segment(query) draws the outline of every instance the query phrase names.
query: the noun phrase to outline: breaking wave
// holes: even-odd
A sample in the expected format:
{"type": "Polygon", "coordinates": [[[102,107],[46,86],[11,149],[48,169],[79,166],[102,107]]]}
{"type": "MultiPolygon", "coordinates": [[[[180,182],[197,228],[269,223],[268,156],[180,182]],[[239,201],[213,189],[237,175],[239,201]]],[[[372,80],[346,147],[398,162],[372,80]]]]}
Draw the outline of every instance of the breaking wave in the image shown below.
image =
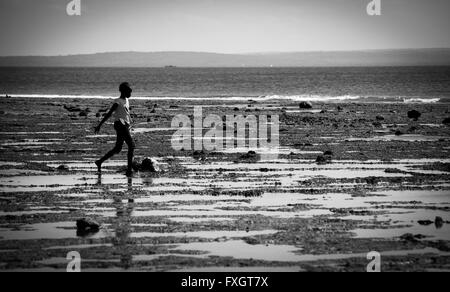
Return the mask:
{"type": "MultiPolygon", "coordinates": [[[[289,101],[300,102],[304,101],[315,102],[343,102],[347,101],[358,102],[381,102],[404,103],[431,103],[446,102],[445,98],[406,97],[396,96],[369,96],[347,95],[334,96],[320,95],[269,95],[265,96],[231,96],[225,97],[221,96],[203,97],[164,96],[139,96],[133,97],[133,99],[140,100],[188,100],[197,101],[201,100],[216,101],[222,100],[225,101],[240,101],[244,102],[253,100],[254,101],[289,101]]],[[[117,96],[97,95],[67,95],[45,94],[13,94],[9,95],[3,94],[2,97],[33,98],[66,99],[110,99],[117,98],[117,96]]]]}

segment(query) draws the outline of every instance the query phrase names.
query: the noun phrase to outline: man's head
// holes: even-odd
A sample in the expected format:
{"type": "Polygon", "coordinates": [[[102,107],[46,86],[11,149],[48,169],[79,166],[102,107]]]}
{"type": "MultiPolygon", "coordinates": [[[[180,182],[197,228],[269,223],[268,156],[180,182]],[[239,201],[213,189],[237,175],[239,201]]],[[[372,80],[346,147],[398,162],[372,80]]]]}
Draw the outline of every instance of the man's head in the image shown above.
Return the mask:
{"type": "Polygon", "coordinates": [[[125,83],[121,83],[119,87],[119,91],[120,91],[122,96],[126,98],[130,98],[131,96],[132,90],[128,82],[123,82],[125,83]]]}

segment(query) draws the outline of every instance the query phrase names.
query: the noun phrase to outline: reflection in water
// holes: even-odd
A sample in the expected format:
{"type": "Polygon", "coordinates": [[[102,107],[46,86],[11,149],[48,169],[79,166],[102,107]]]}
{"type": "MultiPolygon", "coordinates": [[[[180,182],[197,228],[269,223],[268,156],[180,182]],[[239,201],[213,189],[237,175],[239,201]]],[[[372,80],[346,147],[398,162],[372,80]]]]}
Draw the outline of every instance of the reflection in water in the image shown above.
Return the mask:
{"type": "Polygon", "coordinates": [[[96,185],[99,186],[103,185],[102,184],[102,175],[99,171],[97,178],[97,182],[96,185]]]}
{"type": "MultiPolygon", "coordinates": [[[[123,269],[129,269],[132,265],[132,255],[128,248],[128,243],[131,232],[131,223],[132,213],[134,209],[134,203],[123,203],[122,198],[119,194],[113,197],[113,205],[116,210],[116,219],[112,226],[115,232],[115,237],[112,241],[112,245],[117,248],[117,251],[120,255],[120,264],[123,269]]],[[[127,185],[127,189],[129,194],[131,195],[133,191],[133,178],[128,176],[127,185]]],[[[97,183],[99,186],[102,185],[101,174],[99,174],[97,183]]]]}
{"type": "Polygon", "coordinates": [[[142,177],[142,183],[143,185],[149,187],[147,186],[152,186],[153,184],[153,178],[149,177],[142,177]]]}

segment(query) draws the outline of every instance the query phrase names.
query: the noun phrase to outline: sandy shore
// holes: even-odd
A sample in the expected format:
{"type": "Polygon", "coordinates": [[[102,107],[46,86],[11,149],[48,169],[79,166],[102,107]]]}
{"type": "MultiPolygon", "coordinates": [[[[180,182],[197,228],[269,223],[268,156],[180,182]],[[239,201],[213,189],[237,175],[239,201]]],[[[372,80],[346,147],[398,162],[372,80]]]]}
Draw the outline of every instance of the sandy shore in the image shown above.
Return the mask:
{"type": "Polygon", "coordinates": [[[297,103],[267,102],[131,101],[135,120],[136,158],[155,157],[163,171],[159,173],[139,173],[130,179],[123,175],[127,150],[107,163],[102,175],[98,176],[93,161],[113,147],[115,138],[112,126],[106,124],[100,135],[93,135],[93,128],[109,105],[109,100],[95,100],[2,98],[0,144],[0,270],[34,270],[65,271],[67,264],[66,256],[69,251],[80,251],[83,270],[216,271],[365,271],[369,260],[365,257],[370,250],[382,254],[382,271],[422,271],[449,270],[450,260],[450,127],[441,122],[450,116],[448,104],[376,104],[364,103],[314,104],[313,110],[300,110],[297,103]],[[193,151],[173,151],[170,140],[174,130],[169,129],[174,116],[178,114],[192,115],[194,105],[203,105],[204,114],[280,115],[280,154],[277,160],[240,159],[247,149],[193,155],[193,151]],[[99,232],[82,236],[77,233],[75,221],[84,217],[94,218],[102,225],[99,232]],[[315,159],[326,151],[331,151],[331,162],[319,165],[315,159]],[[423,114],[418,121],[411,121],[406,113],[414,108],[423,114]],[[59,165],[67,165],[66,169],[58,170],[59,165]],[[156,112],[150,112],[156,102],[156,112]]]}

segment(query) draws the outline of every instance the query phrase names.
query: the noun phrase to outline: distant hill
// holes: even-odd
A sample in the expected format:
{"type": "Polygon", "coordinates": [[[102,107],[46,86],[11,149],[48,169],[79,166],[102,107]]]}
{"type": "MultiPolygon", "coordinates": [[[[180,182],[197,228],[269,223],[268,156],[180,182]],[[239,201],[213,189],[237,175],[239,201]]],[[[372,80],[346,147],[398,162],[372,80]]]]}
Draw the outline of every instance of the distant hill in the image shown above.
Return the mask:
{"type": "Polygon", "coordinates": [[[60,56],[32,56],[0,57],[0,67],[164,67],[168,68],[177,67],[293,67],[340,66],[417,66],[450,65],[450,49],[400,49],[394,50],[343,51],[327,52],[308,52],[274,53],[234,54],[205,53],[201,52],[123,52],[60,56]]]}

